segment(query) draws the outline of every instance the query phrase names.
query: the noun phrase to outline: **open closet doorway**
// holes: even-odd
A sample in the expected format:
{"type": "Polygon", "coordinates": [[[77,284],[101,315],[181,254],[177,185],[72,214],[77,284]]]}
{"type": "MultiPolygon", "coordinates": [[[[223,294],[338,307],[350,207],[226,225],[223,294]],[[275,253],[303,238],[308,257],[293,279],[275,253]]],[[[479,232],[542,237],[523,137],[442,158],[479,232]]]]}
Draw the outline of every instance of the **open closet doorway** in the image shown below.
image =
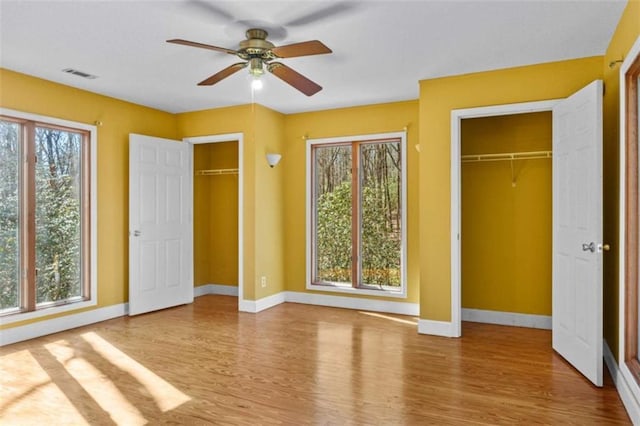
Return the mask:
{"type": "Polygon", "coordinates": [[[240,305],[243,299],[242,282],[243,269],[242,256],[242,134],[227,134],[184,139],[192,145],[193,185],[194,270],[194,295],[210,294],[237,295],[240,305]]]}
{"type": "MultiPolygon", "coordinates": [[[[461,299],[461,160],[462,120],[467,119],[548,111],[552,112],[552,239],[552,348],[597,386],[602,386],[603,347],[602,338],[602,280],[603,253],[610,247],[602,241],[602,104],[603,81],[596,80],[566,98],[557,100],[455,110],[451,114],[451,337],[461,337],[462,304],[461,299]]],[[[513,183],[517,184],[516,170],[513,183]]]]}
{"type": "Polygon", "coordinates": [[[463,119],[461,123],[461,276],[462,320],[469,321],[548,329],[552,328],[552,255],[552,116],[550,111],[463,119]]]}

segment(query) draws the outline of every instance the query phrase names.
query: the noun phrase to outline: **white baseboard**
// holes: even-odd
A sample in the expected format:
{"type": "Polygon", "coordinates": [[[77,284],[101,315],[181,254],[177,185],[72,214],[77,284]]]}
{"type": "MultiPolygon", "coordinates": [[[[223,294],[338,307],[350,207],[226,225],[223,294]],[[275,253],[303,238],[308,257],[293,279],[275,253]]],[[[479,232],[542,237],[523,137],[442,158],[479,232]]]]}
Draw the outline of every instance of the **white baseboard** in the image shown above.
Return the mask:
{"type": "MultiPolygon", "coordinates": [[[[630,371],[624,367],[621,369],[616,362],[615,358],[605,340],[603,340],[603,356],[607,367],[617,388],[618,393],[629,416],[633,424],[636,425],[640,424],[640,404],[629,384],[628,380],[633,380],[630,371]],[[626,376],[630,376],[627,380],[626,376]]],[[[634,384],[636,390],[638,386],[634,384]]]]}
{"type": "Polygon", "coordinates": [[[256,313],[285,302],[316,305],[323,306],[380,312],[415,316],[419,315],[419,305],[415,303],[400,302],[358,298],[320,294],[285,291],[255,301],[245,300],[239,302],[239,310],[245,312],[256,313]]]}
{"type": "Polygon", "coordinates": [[[460,337],[455,335],[454,330],[453,324],[451,322],[428,320],[420,319],[418,323],[418,333],[445,337],[460,337]]]}
{"type": "Polygon", "coordinates": [[[214,294],[219,295],[238,296],[238,287],[236,286],[225,285],[215,284],[207,284],[194,287],[194,297],[199,297],[205,295],[214,294]]]}
{"type": "Polygon", "coordinates": [[[47,335],[87,325],[127,315],[128,311],[128,302],[122,304],[114,305],[83,312],[41,321],[11,328],[0,330],[0,346],[8,345],[14,343],[47,335]]]}
{"type": "Polygon", "coordinates": [[[286,291],[286,302],[316,305],[369,311],[415,316],[419,315],[419,305],[415,303],[399,302],[373,299],[367,298],[368,299],[320,294],[286,291]]]}
{"type": "Polygon", "coordinates": [[[526,314],[485,310],[462,308],[462,320],[467,321],[512,326],[534,328],[552,330],[552,317],[543,315],[526,314]]]}
{"type": "Polygon", "coordinates": [[[270,296],[253,301],[249,300],[241,300],[239,303],[239,311],[253,313],[257,313],[275,306],[281,304],[285,302],[286,292],[281,292],[270,296]]]}

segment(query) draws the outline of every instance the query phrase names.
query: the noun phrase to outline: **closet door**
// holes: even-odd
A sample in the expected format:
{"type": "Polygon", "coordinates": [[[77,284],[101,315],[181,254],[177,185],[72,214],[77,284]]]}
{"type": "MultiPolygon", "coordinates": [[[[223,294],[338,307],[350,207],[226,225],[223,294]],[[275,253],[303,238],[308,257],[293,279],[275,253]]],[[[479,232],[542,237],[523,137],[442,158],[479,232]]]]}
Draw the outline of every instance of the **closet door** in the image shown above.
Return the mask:
{"type": "Polygon", "coordinates": [[[597,386],[602,386],[602,248],[602,81],[597,80],[556,105],[553,110],[553,299],[552,307],[553,337],[553,348],[577,369],[597,386]]]}
{"type": "Polygon", "coordinates": [[[182,142],[146,136],[130,134],[129,223],[129,316],[193,302],[193,248],[192,191],[190,145],[182,142]]]}

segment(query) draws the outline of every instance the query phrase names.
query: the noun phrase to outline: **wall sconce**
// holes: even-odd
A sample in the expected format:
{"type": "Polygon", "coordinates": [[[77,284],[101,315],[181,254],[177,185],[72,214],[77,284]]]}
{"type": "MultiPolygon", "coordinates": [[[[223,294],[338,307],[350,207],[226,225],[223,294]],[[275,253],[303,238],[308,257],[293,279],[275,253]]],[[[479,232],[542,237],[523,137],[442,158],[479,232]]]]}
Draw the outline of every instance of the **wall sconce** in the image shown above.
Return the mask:
{"type": "Polygon", "coordinates": [[[270,167],[273,168],[280,162],[281,158],[281,154],[273,153],[267,153],[266,156],[267,161],[270,167]]]}

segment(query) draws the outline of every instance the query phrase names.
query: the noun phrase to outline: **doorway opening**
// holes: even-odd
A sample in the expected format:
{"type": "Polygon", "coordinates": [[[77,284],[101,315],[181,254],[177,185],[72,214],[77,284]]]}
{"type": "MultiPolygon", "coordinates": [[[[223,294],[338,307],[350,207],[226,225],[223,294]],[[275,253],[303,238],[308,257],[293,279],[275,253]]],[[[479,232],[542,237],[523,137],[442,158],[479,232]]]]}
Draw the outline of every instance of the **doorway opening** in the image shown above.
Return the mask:
{"type": "Polygon", "coordinates": [[[194,275],[194,295],[210,294],[237,295],[239,310],[243,305],[243,175],[242,171],[243,157],[243,133],[237,133],[187,138],[183,140],[191,144],[192,152],[191,159],[193,178],[194,275]]]}
{"type": "Polygon", "coordinates": [[[461,259],[462,255],[461,238],[462,221],[461,208],[461,200],[462,130],[462,120],[489,117],[507,116],[518,114],[550,112],[558,101],[554,100],[523,103],[455,110],[451,114],[451,242],[451,325],[450,336],[455,337],[461,337],[462,307],[462,282],[461,259]]]}
{"type": "Polygon", "coordinates": [[[233,288],[238,286],[238,160],[237,141],[221,142],[195,145],[193,150],[194,168],[194,183],[193,187],[194,205],[194,286],[198,287],[206,285],[215,286],[218,292],[234,293],[233,288]]]}
{"type": "Polygon", "coordinates": [[[462,320],[467,321],[547,329],[551,329],[552,295],[552,175],[551,171],[552,127],[551,111],[471,118],[461,120],[461,241],[461,298],[462,320]]]}

